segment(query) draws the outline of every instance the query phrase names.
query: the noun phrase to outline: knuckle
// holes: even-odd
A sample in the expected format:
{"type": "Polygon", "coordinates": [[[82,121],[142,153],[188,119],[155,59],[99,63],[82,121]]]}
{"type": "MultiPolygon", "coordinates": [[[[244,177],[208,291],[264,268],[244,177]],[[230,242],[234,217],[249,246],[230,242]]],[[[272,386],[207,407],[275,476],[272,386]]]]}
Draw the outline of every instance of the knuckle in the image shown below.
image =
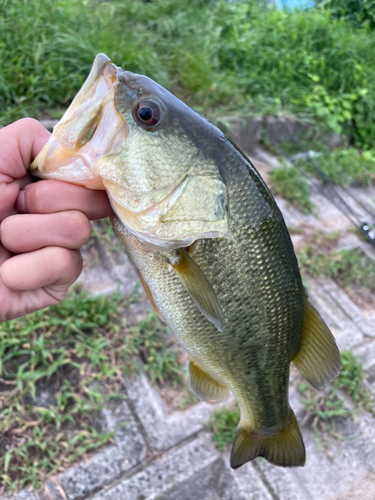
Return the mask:
{"type": "Polygon", "coordinates": [[[18,121],[19,124],[26,129],[30,129],[34,131],[45,130],[45,127],[37,120],[33,118],[27,117],[19,120],[18,121]]]}
{"type": "Polygon", "coordinates": [[[48,195],[48,191],[47,181],[40,181],[33,184],[26,186],[25,191],[25,207],[27,212],[34,213],[39,213],[41,214],[48,213],[46,202],[48,195]]]}
{"type": "Polygon", "coordinates": [[[79,251],[67,249],[68,248],[55,247],[53,252],[50,254],[51,264],[56,266],[58,272],[61,276],[63,275],[72,276],[72,281],[75,281],[78,277],[82,269],[83,264],[82,257],[79,251]]]}
{"type": "Polygon", "coordinates": [[[64,213],[63,222],[64,227],[63,232],[68,239],[70,243],[74,246],[80,247],[89,239],[91,232],[91,227],[89,222],[87,218],[83,213],[76,211],[72,211],[64,213]]]}

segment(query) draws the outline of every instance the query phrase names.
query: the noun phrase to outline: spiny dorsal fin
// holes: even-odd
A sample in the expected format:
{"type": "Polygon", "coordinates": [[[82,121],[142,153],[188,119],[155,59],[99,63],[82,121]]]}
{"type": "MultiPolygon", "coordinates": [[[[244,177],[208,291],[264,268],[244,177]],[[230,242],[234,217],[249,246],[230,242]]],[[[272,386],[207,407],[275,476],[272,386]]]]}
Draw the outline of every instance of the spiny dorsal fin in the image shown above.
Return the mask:
{"type": "Polygon", "coordinates": [[[229,389],[224,385],[215,380],[194,361],[190,358],[189,367],[189,379],[191,388],[197,398],[211,404],[215,404],[226,400],[229,396],[229,389]]]}
{"type": "Polygon", "coordinates": [[[303,326],[299,351],[292,361],[303,377],[315,388],[319,390],[323,389],[327,384],[335,379],[340,372],[342,367],[340,354],[334,338],[332,334],[314,306],[310,303],[307,298],[304,299],[303,320],[303,326]]]}
{"type": "Polygon", "coordinates": [[[174,256],[168,260],[179,278],[194,302],[205,317],[222,333],[224,329],[224,318],[218,298],[216,294],[201,269],[184,249],[180,248],[174,252],[174,256]]]}
{"type": "Polygon", "coordinates": [[[273,435],[267,436],[258,434],[246,426],[246,423],[241,420],[234,438],[230,462],[232,468],[237,468],[259,456],[264,458],[271,463],[278,466],[304,466],[306,457],[304,443],[293,411],[290,408],[290,413],[287,422],[283,428],[273,435]]]}

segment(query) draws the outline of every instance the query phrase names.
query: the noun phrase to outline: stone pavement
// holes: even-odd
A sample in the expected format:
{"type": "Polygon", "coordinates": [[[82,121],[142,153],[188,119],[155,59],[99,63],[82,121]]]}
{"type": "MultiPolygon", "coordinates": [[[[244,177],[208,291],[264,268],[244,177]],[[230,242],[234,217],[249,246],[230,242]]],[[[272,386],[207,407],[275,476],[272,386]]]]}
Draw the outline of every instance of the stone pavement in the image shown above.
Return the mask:
{"type": "MultiPolygon", "coordinates": [[[[184,411],[177,411],[167,414],[162,398],[149,383],[145,374],[134,380],[123,378],[128,399],[124,401],[113,401],[102,411],[101,424],[104,430],[116,430],[113,444],[99,450],[96,454],[48,481],[43,490],[35,493],[23,490],[13,500],[267,500],[375,500],[375,419],[370,413],[363,413],[356,419],[342,419],[337,422],[337,431],[344,439],[330,439],[329,454],[318,446],[311,426],[305,425],[302,430],[307,452],[307,462],[304,468],[286,469],[274,467],[260,458],[235,471],[230,469],[228,452],[222,454],[217,451],[205,427],[207,420],[216,407],[201,402],[184,411]]],[[[314,279],[308,278],[306,282],[310,296],[334,334],[341,350],[350,349],[362,357],[364,366],[368,374],[368,385],[375,395],[375,310],[361,308],[332,280],[325,278],[314,279]]],[[[125,253],[121,251],[113,252],[102,241],[96,241],[86,248],[86,264],[81,277],[84,287],[94,293],[111,293],[119,286],[122,293],[127,294],[133,291],[138,278],[125,253]]],[[[276,198],[289,226],[317,229],[332,232],[340,228],[341,233],[339,246],[350,248],[361,248],[375,261],[375,248],[351,233],[349,223],[328,199],[319,191],[318,183],[311,182],[312,200],[319,210],[319,216],[304,215],[281,199],[276,198]]],[[[257,149],[251,154],[256,165],[266,180],[269,172],[278,162],[262,150],[257,149]]],[[[359,199],[374,210],[375,190],[352,188],[350,201],[359,211],[364,209],[354,200],[359,199]]],[[[300,423],[304,415],[298,394],[291,383],[290,401],[300,423]]],[[[303,244],[303,235],[293,235],[295,246],[303,244]]],[[[134,315],[140,306],[135,304],[134,315]]]]}

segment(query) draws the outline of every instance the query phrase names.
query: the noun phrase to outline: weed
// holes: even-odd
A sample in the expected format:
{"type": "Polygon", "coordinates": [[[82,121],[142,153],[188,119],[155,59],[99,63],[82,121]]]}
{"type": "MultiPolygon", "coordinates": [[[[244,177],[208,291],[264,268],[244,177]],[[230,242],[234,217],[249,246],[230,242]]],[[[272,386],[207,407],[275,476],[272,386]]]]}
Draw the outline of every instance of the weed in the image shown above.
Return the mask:
{"type": "Polygon", "coordinates": [[[219,450],[224,451],[233,440],[234,434],[240,418],[240,411],[237,402],[234,408],[225,407],[215,411],[211,416],[208,423],[208,427],[212,433],[212,438],[219,450]]]}
{"type": "Polygon", "coordinates": [[[341,353],[342,365],[342,370],[335,382],[335,388],[346,391],[352,400],[358,410],[366,410],[371,412],[375,416],[374,400],[369,389],[365,386],[364,381],[367,377],[366,373],[358,358],[350,351],[345,351],[341,353]]]}
{"type": "MultiPolygon", "coordinates": [[[[320,169],[327,177],[330,181],[336,184],[347,185],[355,183],[368,185],[375,181],[375,150],[362,151],[362,152],[354,148],[348,148],[346,149],[337,149],[330,152],[323,148],[323,154],[314,160],[320,169]]],[[[307,171],[316,175],[316,170],[307,162],[303,162],[307,171]]]]}
{"type": "Polygon", "coordinates": [[[19,117],[33,114],[41,110],[67,106],[82,85],[96,53],[107,52],[117,64],[130,71],[146,74],[198,109],[207,112],[222,109],[224,114],[232,109],[244,113],[251,111],[274,113],[283,110],[317,120],[333,130],[350,130],[357,142],[371,147],[374,134],[373,112],[375,107],[373,51],[375,33],[369,30],[352,28],[349,23],[331,20],[328,15],[315,9],[289,12],[281,11],[258,2],[235,2],[196,0],[185,2],[178,0],[133,1],[129,2],[90,0],[33,0],[0,0],[0,90],[1,124],[7,123],[19,117]]]}
{"type": "Polygon", "coordinates": [[[336,422],[338,418],[347,418],[354,417],[361,411],[366,410],[375,415],[374,399],[364,383],[366,374],[359,360],[355,357],[351,351],[345,351],[341,353],[342,365],[342,370],[335,382],[322,393],[318,393],[306,382],[302,382],[297,385],[297,389],[301,396],[301,401],[305,410],[305,416],[302,422],[312,421],[312,425],[317,440],[320,445],[327,445],[327,438],[328,434],[341,439],[341,437],[336,430],[336,422]],[[353,403],[353,408],[349,408],[344,402],[338,391],[342,391],[350,397],[353,403]],[[323,441],[319,438],[323,435],[323,441]]]}
{"type": "Polygon", "coordinates": [[[302,271],[314,275],[325,275],[334,278],[340,286],[348,289],[355,289],[358,294],[361,289],[371,293],[375,292],[375,269],[372,261],[359,249],[353,250],[346,249],[333,251],[326,253],[322,247],[317,243],[316,245],[309,245],[297,251],[298,261],[302,271]]]}
{"type": "Polygon", "coordinates": [[[314,206],[309,197],[309,187],[307,182],[299,171],[299,170],[291,166],[291,167],[284,166],[273,169],[270,174],[270,178],[272,186],[272,190],[274,194],[282,196],[301,209],[305,213],[309,213],[313,210],[314,206]]]}
{"type": "Polygon", "coordinates": [[[47,475],[55,474],[87,453],[110,441],[113,434],[100,431],[94,425],[96,415],[105,402],[112,398],[125,398],[122,388],[122,373],[133,374],[145,369],[151,380],[157,382],[168,380],[176,384],[182,382],[183,370],[177,360],[177,352],[167,330],[153,313],[138,324],[127,328],[118,311],[127,306],[132,299],[125,299],[116,294],[110,298],[104,297],[92,297],[76,288],[63,303],[0,325],[0,488],[5,487],[9,493],[28,484],[38,488],[47,475]]]}

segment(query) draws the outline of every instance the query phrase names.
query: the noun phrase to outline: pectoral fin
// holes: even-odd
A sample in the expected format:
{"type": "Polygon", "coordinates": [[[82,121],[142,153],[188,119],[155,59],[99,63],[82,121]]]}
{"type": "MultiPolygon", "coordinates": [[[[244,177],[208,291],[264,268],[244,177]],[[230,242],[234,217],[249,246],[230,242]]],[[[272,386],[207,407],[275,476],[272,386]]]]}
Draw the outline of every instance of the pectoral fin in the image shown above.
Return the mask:
{"type": "Polygon", "coordinates": [[[194,361],[190,358],[189,367],[189,373],[190,385],[192,390],[198,399],[202,400],[208,403],[215,404],[226,400],[229,396],[229,389],[224,385],[215,380],[194,361]]]}
{"type": "Polygon", "coordinates": [[[179,248],[169,260],[174,270],[194,302],[202,313],[219,331],[223,332],[224,328],[224,319],[220,304],[215,292],[202,271],[185,249],[179,248]]]}
{"type": "Polygon", "coordinates": [[[319,390],[323,389],[327,384],[335,379],[340,372],[342,367],[340,354],[334,338],[332,334],[314,306],[305,297],[304,301],[303,318],[303,327],[300,348],[297,354],[292,361],[303,377],[315,388],[319,390]]]}
{"type": "Polygon", "coordinates": [[[264,435],[256,433],[241,420],[235,435],[231,455],[230,463],[232,468],[237,468],[249,461],[259,456],[264,458],[271,463],[278,466],[303,466],[305,462],[305,449],[302,437],[293,411],[290,408],[290,413],[285,426],[273,435],[264,435]]]}

